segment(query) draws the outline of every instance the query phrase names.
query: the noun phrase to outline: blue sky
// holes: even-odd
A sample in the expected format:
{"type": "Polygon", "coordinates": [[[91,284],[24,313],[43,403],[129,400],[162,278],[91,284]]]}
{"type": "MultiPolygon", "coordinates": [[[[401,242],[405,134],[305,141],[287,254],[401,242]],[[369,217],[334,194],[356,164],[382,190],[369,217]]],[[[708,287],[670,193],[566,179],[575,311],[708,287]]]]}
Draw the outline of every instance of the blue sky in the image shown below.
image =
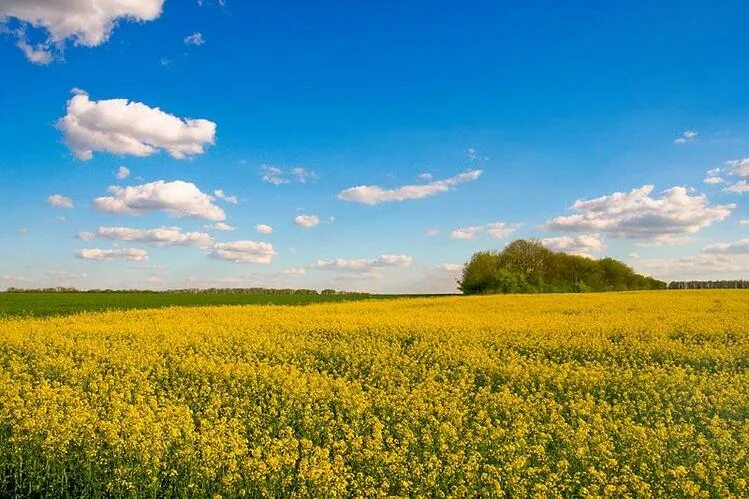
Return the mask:
{"type": "Polygon", "coordinates": [[[749,160],[749,68],[746,35],[749,7],[745,2],[631,2],[604,6],[600,2],[503,4],[499,2],[284,2],[138,0],[124,17],[111,0],[69,1],[9,0],[1,2],[0,80],[0,288],[65,284],[80,287],[284,286],[402,292],[444,292],[453,290],[457,266],[479,249],[499,249],[516,237],[539,237],[551,248],[622,259],[640,271],[663,278],[749,278],[749,160]],[[294,222],[299,215],[317,216],[318,223],[309,228],[294,222]],[[208,227],[220,221],[236,229],[225,232],[208,227]],[[126,178],[115,178],[121,165],[131,172],[126,178]],[[272,233],[257,232],[257,224],[272,226],[272,233]]]}

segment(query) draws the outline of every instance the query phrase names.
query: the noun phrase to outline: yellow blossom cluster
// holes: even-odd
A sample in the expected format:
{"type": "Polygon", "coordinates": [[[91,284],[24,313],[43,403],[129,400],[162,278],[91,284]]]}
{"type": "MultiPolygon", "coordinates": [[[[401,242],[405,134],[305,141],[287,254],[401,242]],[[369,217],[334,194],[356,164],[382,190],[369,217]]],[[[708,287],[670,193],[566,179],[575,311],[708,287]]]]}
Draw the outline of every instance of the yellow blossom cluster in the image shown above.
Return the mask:
{"type": "Polygon", "coordinates": [[[237,306],[87,313],[46,319],[0,318],[0,496],[151,497],[407,496],[560,497],[576,496],[749,497],[749,293],[740,291],[660,291],[579,295],[529,295],[378,300],[301,307],[237,306]]]}

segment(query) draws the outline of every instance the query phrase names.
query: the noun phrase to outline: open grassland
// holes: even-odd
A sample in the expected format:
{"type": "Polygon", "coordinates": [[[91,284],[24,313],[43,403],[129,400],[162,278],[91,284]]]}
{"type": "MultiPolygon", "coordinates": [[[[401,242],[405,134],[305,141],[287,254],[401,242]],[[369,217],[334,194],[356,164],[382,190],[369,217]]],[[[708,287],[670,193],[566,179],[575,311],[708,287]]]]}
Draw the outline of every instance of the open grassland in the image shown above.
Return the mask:
{"type": "Polygon", "coordinates": [[[594,496],[748,497],[749,488],[749,293],[740,291],[661,291],[612,294],[504,296],[385,300],[289,307],[251,306],[120,311],[49,318],[8,318],[0,320],[0,495],[141,496],[468,496],[594,496]]]}
{"type": "Polygon", "coordinates": [[[99,311],[156,308],[175,306],[193,307],[198,306],[239,305],[305,305],[313,303],[339,302],[366,299],[374,296],[363,294],[342,294],[330,295],[298,293],[228,293],[224,292],[214,293],[200,292],[196,293],[182,292],[144,292],[118,291],[116,292],[26,292],[0,293],[0,316],[42,316],[63,315],[85,311],[99,311]]]}

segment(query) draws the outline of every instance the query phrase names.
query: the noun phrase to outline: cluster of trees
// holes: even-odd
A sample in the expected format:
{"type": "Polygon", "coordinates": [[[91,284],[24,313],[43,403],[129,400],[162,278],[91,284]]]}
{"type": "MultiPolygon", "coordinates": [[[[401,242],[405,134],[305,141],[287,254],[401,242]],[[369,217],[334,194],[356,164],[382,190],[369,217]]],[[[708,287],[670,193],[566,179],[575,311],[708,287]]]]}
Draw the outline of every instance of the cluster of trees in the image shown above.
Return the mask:
{"type": "Polygon", "coordinates": [[[535,240],[517,240],[508,245],[500,252],[478,252],[465,264],[461,278],[458,282],[460,290],[465,294],[561,292],[573,292],[665,289],[667,283],[635,273],[630,267],[612,258],[605,258],[596,260],[586,257],[551,251],[535,240]]]}
{"type": "Polygon", "coordinates": [[[718,281],[673,281],[668,284],[668,289],[749,289],[749,281],[745,280],[720,280],[718,281]]]}

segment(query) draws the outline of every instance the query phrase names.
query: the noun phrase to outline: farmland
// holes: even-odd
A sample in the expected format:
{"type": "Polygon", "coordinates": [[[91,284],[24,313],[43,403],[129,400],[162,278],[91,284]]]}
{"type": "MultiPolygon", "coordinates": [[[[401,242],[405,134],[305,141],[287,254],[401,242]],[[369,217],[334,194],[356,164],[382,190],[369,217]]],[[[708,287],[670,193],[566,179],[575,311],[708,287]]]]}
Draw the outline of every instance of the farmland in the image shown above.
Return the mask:
{"type": "Polygon", "coordinates": [[[0,496],[360,496],[662,496],[747,497],[749,488],[749,294],[742,291],[659,291],[564,295],[519,295],[371,300],[292,307],[238,306],[126,310],[42,318],[9,316],[0,320],[0,496]]]}
{"type": "Polygon", "coordinates": [[[365,294],[319,294],[297,293],[239,293],[223,292],[213,293],[126,291],[114,292],[24,292],[0,293],[0,316],[42,316],[65,315],[77,312],[158,308],[177,306],[187,307],[229,305],[304,305],[314,303],[338,302],[364,299],[372,296],[365,294]]]}

